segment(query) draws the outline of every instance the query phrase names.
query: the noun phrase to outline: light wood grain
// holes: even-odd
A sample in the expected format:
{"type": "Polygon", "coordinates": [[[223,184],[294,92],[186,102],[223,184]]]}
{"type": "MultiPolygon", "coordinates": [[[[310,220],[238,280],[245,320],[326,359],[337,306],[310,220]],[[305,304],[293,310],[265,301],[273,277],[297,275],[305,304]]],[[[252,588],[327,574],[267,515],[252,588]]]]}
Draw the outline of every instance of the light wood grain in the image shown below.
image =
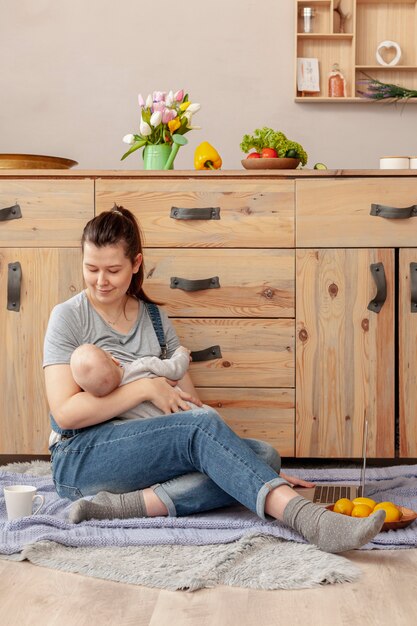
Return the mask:
{"type": "Polygon", "coordinates": [[[294,320],[281,319],[277,320],[257,319],[172,318],[181,343],[194,352],[216,345],[220,346],[222,358],[201,362],[190,363],[190,373],[195,385],[199,387],[294,387],[294,320]]]}
{"type": "Polygon", "coordinates": [[[228,587],[219,587],[190,593],[182,591],[172,592],[96,579],[39,567],[27,562],[0,561],[2,621],[9,626],[90,626],[93,614],[96,622],[107,625],[120,624],[129,626],[252,626],[259,623],[263,626],[304,626],[308,624],[324,626],[414,626],[417,611],[416,586],[417,549],[390,551],[353,551],[345,555],[362,570],[362,578],[356,583],[325,585],[314,589],[265,591],[228,587]]]}
{"type": "Polygon", "coordinates": [[[241,437],[259,439],[267,441],[277,449],[282,456],[290,457],[295,456],[294,442],[295,434],[294,424],[295,404],[295,394],[294,389],[221,388],[198,388],[198,393],[203,402],[211,406],[217,410],[229,426],[241,437]]]}
{"type": "Polygon", "coordinates": [[[94,209],[94,182],[90,180],[59,180],[49,181],[40,179],[36,180],[2,180],[0,190],[0,209],[13,206],[19,204],[23,218],[0,222],[0,245],[17,246],[55,246],[68,247],[79,246],[83,227],[87,221],[93,217],[94,209]]]}
{"type": "Polygon", "coordinates": [[[166,310],[171,315],[193,317],[294,317],[295,303],[295,268],[294,251],[277,250],[203,249],[146,249],[145,254],[145,292],[157,301],[166,303],[166,310]],[[220,288],[191,291],[175,288],[171,288],[171,277],[195,280],[219,277],[220,288]]]}
{"type": "Polygon", "coordinates": [[[412,179],[385,178],[381,179],[301,181],[297,182],[296,195],[296,245],[300,247],[368,247],[388,246],[393,247],[414,246],[417,240],[417,218],[401,219],[388,219],[370,215],[371,203],[380,204],[398,208],[407,207],[415,204],[417,195],[417,183],[412,179]]]}
{"type": "Polygon", "coordinates": [[[2,296],[0,322],[0,335],[2,339],[2,357],[0,361],[0,385],[4,400],[0,413],[0,454],[48,454],[48,437],[50,429],[42,366],[43,352],[43,339],[50,313],[54,305],[69,298],[82,289],[81,256],[80,249],[34,248],[0,248],[0,292],[2,296]],[[6,303],[8,271],[8,264],[20,261],[22,269],[21,306],[19,312],[6,310],[6,303]]]}
{"type": "Polygon", "coordinates": [[[417,249],[401,249],[400,254],[399,281],[399,391],[400,453],[401,457],[417,457],[417,311],[411,309],[411,296],[410,263],[417,263],[417,249]]]}
{"type": "Polygon", "coordinates": [[[214,180],[143,181],[127,180],[103,180],[96,181],[96,207],[97,213],[110,209],[115,203],[131,210],[137,217],[144,233],[146,247],[214,247],[263,248],[292,247],[294,243],[294,183],[290,181],[276,181],[267,183],[242,181],[214,180]],[[177,220],[170,217],[171,207],[186,208],[197,208],[220,207],[220,220],[177,220]]]}
{"type": "Polygon", "coordinates": [[[369,420],[368,457],[392,457],[394,452],[394,254],[392,250],[342,250],[298,250],[297,254],[296,387],[296,455],[301,456],[360,457],[362,453],[363,419],[369,420]],[[387,281],[387,299],[379,314],[367,310],[368,305],[375,295],[376,289],[370,270],[370,263],[383,262],[387,281]]]}

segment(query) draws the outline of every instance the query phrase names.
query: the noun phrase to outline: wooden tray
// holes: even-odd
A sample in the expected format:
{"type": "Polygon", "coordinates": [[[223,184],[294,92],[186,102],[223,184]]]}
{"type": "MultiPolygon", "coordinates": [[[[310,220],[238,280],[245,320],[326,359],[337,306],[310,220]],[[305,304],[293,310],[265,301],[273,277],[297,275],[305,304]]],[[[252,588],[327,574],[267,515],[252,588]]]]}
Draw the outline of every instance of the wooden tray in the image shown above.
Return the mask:
{"type": "Polygon", "coordinates": [[[278,158],[259,158],[243,159],[241,162],[244,168],[249,170],[253,169],[257,170],[262,169],[296,169],[300,162],[300,159],[292,158],[278,158]]]}
{"type": "MultiPolygon", "coordinates": [[[[385,522],[381,530],[382,531],[395,530],[409,526],[411,523],[417,519],[417,513],[409,508],[401,506],[397,506],[401,511],[403,515],[400,521],[392,522],[385,522]]],[[[334,505],[328,505],[326,508],[332,511],[334,505]]]]}
{"type": "Polygon", "coordinates": [[[79,164],[77,161],[65,158],[51,156],[24,154],[0,154],[0,169],[69,169],[79,164]]]}

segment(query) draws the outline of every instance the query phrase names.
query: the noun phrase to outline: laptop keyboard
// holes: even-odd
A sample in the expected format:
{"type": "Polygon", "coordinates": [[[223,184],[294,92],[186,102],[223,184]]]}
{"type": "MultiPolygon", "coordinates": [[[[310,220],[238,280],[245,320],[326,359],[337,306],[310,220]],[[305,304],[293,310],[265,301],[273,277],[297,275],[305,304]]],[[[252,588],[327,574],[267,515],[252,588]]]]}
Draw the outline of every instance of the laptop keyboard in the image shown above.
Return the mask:
{"type": "Polygon", "coordinates": [[[328,486],[320,485],[315,487],[314,495],[313,500],[314,503],[324,503],[322,504],[334,503],[338,500],[342,498],[349,498],[351,494],[351,486],[334,486],[330,485],[328,486]]]}

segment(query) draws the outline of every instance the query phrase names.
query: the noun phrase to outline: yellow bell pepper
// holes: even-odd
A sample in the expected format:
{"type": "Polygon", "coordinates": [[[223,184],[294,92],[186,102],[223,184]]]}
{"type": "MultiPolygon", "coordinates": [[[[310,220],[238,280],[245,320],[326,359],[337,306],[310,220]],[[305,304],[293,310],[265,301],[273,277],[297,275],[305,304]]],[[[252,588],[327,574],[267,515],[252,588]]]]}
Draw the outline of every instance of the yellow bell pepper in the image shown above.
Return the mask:
{"type": "Polygon", "coordinates": [[[222,165],[222,160],[219,154],[211,144],[207,142],[203,142],[196,148],[194,156],[194,166],[196,170],[215,169],[220,169],[222,165]]]}

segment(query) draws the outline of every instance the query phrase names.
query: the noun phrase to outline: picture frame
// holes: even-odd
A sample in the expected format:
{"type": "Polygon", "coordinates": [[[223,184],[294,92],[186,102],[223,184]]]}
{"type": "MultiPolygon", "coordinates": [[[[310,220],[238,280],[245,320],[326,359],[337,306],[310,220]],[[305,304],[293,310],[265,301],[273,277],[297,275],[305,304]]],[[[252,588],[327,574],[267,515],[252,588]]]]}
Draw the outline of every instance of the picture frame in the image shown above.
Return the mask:
{"type": "Polygon", "coordinates": [[[320,93],[320,84],[319,63],[317,58],[307,58],[301,57],[297,59],[297,88],[300,93],[320,93]]]}

